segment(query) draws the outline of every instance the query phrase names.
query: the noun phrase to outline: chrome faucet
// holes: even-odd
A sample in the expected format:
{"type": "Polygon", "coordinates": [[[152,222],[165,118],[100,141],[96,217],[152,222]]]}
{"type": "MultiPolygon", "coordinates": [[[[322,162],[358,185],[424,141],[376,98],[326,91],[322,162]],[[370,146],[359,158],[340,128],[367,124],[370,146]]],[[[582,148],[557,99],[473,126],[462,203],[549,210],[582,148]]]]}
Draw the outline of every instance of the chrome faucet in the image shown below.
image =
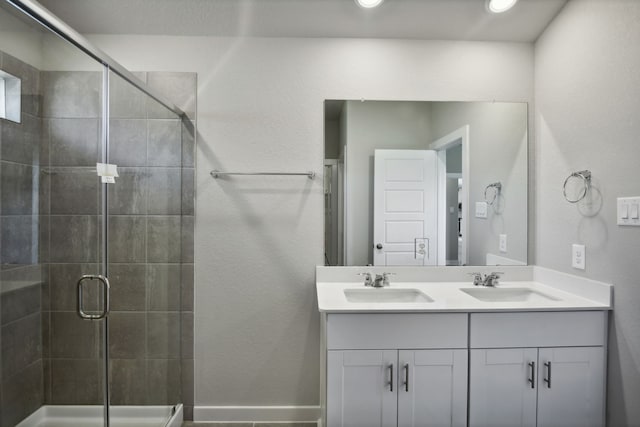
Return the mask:
{"type": "Polygon", "coordinates": [[[473,285],[475,286],[494,287],[498,285],[500,276],[505,273],[501,272],[492,272],[488,275],[484,274],[484,279],[481,273],[468,273],[473,276],[473,285]]]}
{"type": "Polygon", "coordinates": [[[376,274],[374,279],[372,278],[372,274],[368,272],[358,273],[357,275],[364,276],[364,285],[376,288],[386,287],[390,286],[389,276],[396,274],[394,273],[388,273],[376,274]]]}

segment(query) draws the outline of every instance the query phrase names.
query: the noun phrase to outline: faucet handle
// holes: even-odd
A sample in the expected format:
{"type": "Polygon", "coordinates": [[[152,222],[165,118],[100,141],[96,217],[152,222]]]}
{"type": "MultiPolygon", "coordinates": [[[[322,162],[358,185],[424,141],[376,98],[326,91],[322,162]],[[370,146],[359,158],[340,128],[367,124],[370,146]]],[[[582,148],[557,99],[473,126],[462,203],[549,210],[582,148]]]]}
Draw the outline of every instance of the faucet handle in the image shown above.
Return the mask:
{"type": "Polygon", "coordinates": [[[483,281],[482,274],[478,272],[471,272],[473,273],[468,273],[468,275],[473,276],[473,285],[476,286],[483,284],[483,281]]]}
{"type": "Polygon", "coordinates": [[[396,275],[396,273],[383,272],[382,274],[383,278],[383,286],[390,286],[389,276],[396,275]]]}
{"type": "Polygon", "coordinates": [[[373,284],[371,273],[367,272],[360,272],[362,273],[357,273],[357,275],[362,276],[364,276],[364,285],[367,286],[372,286],[373,284]]]}
{"type": "Polygon", "coordinates": [[[490,274],[485,277],[485,286],[494,287],[499,284],[499,282],[500,276],[504,274],[503,272],[491,272],[490,274]]]}

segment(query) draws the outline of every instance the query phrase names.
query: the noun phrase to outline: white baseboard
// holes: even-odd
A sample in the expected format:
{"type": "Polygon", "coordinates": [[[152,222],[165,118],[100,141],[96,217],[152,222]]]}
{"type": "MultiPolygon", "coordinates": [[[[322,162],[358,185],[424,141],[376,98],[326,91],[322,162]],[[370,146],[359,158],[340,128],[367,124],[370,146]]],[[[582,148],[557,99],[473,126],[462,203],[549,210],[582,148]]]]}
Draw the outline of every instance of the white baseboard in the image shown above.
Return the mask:
{"type": "Polygon", "coordinates": [[[320,417],[320,406],[194,406],[194,421],[215,422],[311,422],[315,423],[320,417]]]}

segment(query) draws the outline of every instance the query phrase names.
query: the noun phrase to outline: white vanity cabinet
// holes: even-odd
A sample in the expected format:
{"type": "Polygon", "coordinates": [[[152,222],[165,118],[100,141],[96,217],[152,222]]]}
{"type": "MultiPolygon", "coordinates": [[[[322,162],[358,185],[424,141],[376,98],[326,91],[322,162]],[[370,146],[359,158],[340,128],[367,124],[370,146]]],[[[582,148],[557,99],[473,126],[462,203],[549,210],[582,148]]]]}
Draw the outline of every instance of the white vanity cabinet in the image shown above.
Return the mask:
{"type": "Polygon", "coordinates": [[[511,427],[604,426],[605,356],[607,313],[602,311],[583,312],[476,313],[470,315],[469,427],[507,426],[511,427]]]}
{"type": "Polygon", "coordinates": [[[326,319],[326,409],[325,418],[327,427],[393,427],[466,426],[468,352],[467,347],[468,314],[462,313],[429,314],[425,313],[381,314],[366,313],[362,314],[327,314],[326,319]]]}

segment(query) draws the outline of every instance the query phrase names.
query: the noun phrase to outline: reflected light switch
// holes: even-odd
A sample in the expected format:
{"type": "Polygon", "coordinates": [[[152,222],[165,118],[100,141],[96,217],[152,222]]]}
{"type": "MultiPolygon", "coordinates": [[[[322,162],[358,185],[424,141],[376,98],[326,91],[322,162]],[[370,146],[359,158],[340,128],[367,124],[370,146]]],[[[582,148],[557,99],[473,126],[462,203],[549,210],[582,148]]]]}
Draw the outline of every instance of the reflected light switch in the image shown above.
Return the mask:
{"type": "Polygon", "coordinates": [[[475,217],[478,218],[487,218],[487,206],[488,206],[486,202],[476,202],[475,207],[475,217]]]}

